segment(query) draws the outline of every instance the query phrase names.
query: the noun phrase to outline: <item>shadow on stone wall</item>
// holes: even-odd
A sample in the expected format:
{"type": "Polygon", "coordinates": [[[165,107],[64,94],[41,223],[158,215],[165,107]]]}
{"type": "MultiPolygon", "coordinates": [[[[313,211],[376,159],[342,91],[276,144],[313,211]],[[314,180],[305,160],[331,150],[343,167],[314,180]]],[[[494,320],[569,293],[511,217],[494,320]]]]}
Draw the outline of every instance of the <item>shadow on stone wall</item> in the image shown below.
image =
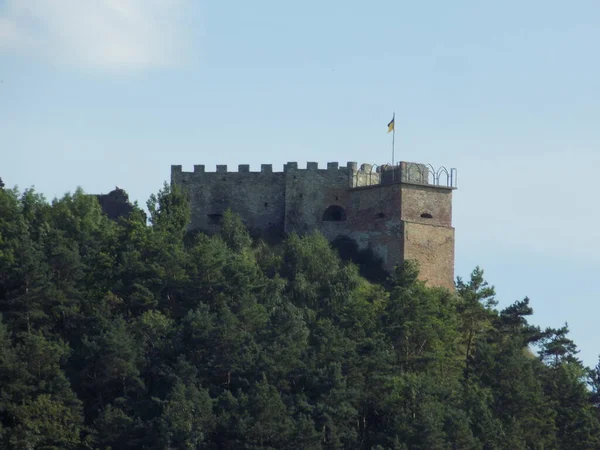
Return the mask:
{"type": "Polygon", "coordinates": [[[375,255],[371,249],[360,250],[356,241],[346,236],[339,236],[331,242],[332,246],[336,249],[341,259],[356,264],[359,268],[361,276],[374,283],[381,283],[385,282],[389,275],[387,271],[383,267],[383,263],[381,259],[375,255]]]}

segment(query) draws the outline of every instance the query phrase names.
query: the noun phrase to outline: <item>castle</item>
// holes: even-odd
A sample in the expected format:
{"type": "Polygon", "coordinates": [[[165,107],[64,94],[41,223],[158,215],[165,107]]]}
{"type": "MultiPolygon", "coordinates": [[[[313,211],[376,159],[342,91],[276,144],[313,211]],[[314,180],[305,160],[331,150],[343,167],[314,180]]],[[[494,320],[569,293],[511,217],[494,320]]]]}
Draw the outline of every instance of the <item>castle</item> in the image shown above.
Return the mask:
{"type": "Polygon", "coordinates": [[[250,172],[250,165],[238,165],[238,172],[229,172],[226,165],[218,165],[215,172],[205,172],[205,165],[196,165],[193,172],[184,172],[179,164],[171,166],[171,183],[181,186],[190,194],[191,222],[189,227],[210,234],[218,231],[223,213],[228,209],[238,214],[253,235],[280,236],[293,232],[301,234],[317,230],[331,241],[341,236],[353,239],[360,249],[371,249],[382,261],[385,269],[390,270],[404,260],[417,260],[420,265],[420,277],[431,285],[454,289],[454,229],[452,225],[452,193],[456,186],[456,170],[443,168],[435,170],[429,165],[401,162],[394,166],[380,166],[350,162],[343,168],[336,162],[329,162],[326,169],[319,169],[317,162],[308,162],[306,169],[299,169],[296,162],[287,162],[282,172],[273,172],[272,165],[262,164],[260,172],[250,172]]]}

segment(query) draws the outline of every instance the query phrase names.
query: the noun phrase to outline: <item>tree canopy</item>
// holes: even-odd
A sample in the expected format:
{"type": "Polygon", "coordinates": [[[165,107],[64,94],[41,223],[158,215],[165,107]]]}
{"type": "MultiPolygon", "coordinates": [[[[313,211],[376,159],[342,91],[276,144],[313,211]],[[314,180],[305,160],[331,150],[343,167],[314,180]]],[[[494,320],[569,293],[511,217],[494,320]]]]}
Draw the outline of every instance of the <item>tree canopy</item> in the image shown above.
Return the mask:
{"type": "Polygon", "coordinates": [[[486,282],[482,269],[475,267],[468,280],[457,279],[456,292],[430,287],[418,279],[418,265],[407,261],[386,278],[368,257],[356,263],[341,259],[334,246],[319,234],[291,235],[278,245],[252,240],[239,217],[226,212],[219,235],[188,234],[189,210],[184,192],[166,185],[148,201],[149,220],[136,204],[130,216],[109,221],[95,198],[79,190],[50,202],[33,190],[0,189],[0,449],[343,449],[402,450],[600,449],[600,366],[587,369],[577,357],[577,347],[568,335],[568,327],[540,329],[527,321],[534,312],[527,297],[499,311],[493,287],[486,282]]]}

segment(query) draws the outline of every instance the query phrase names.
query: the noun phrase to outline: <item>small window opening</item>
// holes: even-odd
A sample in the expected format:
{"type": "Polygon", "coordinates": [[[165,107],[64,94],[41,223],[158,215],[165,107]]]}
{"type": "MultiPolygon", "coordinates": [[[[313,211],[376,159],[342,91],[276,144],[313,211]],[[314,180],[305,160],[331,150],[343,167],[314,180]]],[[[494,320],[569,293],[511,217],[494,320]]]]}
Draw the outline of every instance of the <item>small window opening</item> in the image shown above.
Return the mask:
{"type": "Polygon", "coordinates": [[[375,216],[378,218],[384,218],[385,216],[386,215],[382,212],[379,213],[375,216]]]}
{"type": "Polygon", "coordinates": [[[339,201],[339,196],[336,196],[335,200],[336,198],[336,201],[339,201]]]}
{"type": "Polygon", "coordinates": [[[211,224],[217,225],[221,223],[222,218],[222,214],[214,213],[216,214],[209,214],[208,216],[210,225],[211,224]]]}
{"type": "Polygon", "coordinates": [[[268,202],[265,202],[264,205],[265,208],[268,208],[269,205],[268,202]]]}
{"type": "Polygon", "coordinates": [[[430,219],[434,217],[429,213],[422,213],[421,216],[421,218],[426,218],[430,219]]]}
{"type": "Polygon", "coordinates": [[[331,205],[324,212],[322,220],[325,221],[331,221],[335,222],[346,221],[346,214],[345,210],[341,207],[337,205],[331,205]]]}

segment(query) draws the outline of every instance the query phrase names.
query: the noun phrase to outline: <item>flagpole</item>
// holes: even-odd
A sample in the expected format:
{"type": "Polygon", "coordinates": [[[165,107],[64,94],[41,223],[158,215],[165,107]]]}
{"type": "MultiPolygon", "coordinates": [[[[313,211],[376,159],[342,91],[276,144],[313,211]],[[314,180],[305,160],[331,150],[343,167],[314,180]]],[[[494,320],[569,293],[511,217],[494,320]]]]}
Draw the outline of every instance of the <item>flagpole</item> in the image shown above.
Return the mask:
{"type": "Polygon", "coordinates": [[[392,148],[392,167],[394,167],[395,159],[395,110],[393,113],[393,128],[392,133],[393,131],[392,148]]]}

